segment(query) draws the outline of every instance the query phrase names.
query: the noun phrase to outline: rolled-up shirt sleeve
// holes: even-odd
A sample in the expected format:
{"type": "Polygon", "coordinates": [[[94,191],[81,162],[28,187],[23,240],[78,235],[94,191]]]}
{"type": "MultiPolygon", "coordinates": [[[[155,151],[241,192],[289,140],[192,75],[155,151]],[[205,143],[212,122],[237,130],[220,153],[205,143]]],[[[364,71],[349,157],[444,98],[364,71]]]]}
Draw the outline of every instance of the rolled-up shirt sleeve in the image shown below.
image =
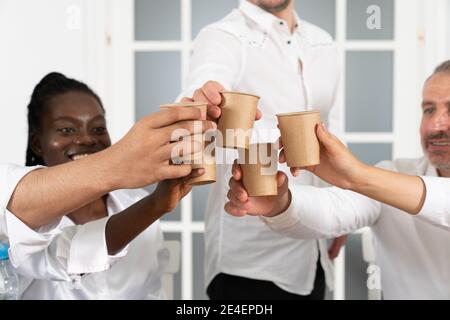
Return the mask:
{"type": "Polygon", "coordinates": [[[441,228],[448,230],[450,230],[450,179],[437,177],[422,176],[421,178],[426,186],[426,195],[423,207],[416,217],[441,228]]]}
{"type": "Polygon", "coordinates": [[[70,281],[79,276],[95,272],[100,272],[110,268],[112,264],[122,257],[126,255],[128,246],[115,255],[108,255],[105,233],[108,217],[77,226],[63,226],[62,221],[59,219],[53,223],[37,229],[32,229],[6,208],[13,193],[21,179],[32,170],[43,168],[39,166],[33,167],[26,167],[10,164],[0,164],[0,238],[7,238],[10,244],[10,260],[20,274],[31,278],[70,281]]]}
{"type": "Polygon", "coordinates": [[[379,217],[381,207],[378,202],[350,191],[344,190],[337,188],[321,188],[296,185],[298,186],[291,186],[292,200],[291,204],[285,212],[277,216],[271,218],[262,216],[262,220],[274,231],[295,238],[305,239],[326,238],[330,238],[353,232],[363,227],[373,225],[379,217]]]}
{"type": "Polygon", "coordinates": [[[6,221],[6,217],[7,207],[10,200],[17,186],[22,178],[30,172],[34,170],[42,168],[41,166],[27,167],[11,164],[0,164],[0,238],[7,238],[9,233],[7,229],[6,221]]]}
{"type": "Polygon", "coordinates": [[[90,273],[99,272],[109,269],[114,262],[126,255],[128,246],[115,255],[109,255],[106,242],[105,231],[109,216],[81,225],[61,227],[45,226],[45,232],[41,232],[31,229],[20,221],[17,217],[7,212],[6,217],[8,228],[10,232],[10,260],[20,275],[37,279],[72,281],[90,273]]]}

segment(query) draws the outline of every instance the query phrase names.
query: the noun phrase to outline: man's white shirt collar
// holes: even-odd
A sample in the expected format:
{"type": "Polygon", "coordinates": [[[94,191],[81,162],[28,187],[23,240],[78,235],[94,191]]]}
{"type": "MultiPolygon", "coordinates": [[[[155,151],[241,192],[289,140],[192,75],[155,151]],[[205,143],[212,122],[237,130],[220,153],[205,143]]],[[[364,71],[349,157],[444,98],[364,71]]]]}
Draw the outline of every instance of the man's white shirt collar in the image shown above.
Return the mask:
{"type": "MultiPolygon", "coordinates": [[[[245,0],[240,3],[239,10],[246,16],[252,20],[264,30],[269,31],[274,27],[280,25],[281,22],[283,25],[287,25],[287,22],[283,20],[268,12],[254,4],[246,0],[245,0]]],[[[294,11],[295,24],[296,28],[296,32],[300,32],[301,21],[296,12],[294,11]]]]}

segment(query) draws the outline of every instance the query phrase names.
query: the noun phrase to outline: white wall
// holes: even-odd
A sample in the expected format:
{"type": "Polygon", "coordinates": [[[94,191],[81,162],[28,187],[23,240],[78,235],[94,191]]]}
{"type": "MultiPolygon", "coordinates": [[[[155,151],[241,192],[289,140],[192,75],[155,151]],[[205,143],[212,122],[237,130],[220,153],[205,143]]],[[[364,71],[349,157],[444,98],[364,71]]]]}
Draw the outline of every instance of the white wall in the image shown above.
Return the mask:
{"type": "Polygon", "coordinates": [[[24,159],[27,135],[26,108],[33,88],[44,75],[52,71],[58,71],[87,82],[96,89],[100,80],[95,77],[95,70],[92,70],[98,50],[92,44],[92,37],[88,42],[88,35],[96,35],[96,30],[92,30],[92,18],[88,14],[88,0],[0,0],[0,37],[1,41],[0,64],[0,162],[8,162],[23,163],[24,159]]]}
{"type": "Polygon", "coordinates": [[[446,60],[450,59],[450,0],[435,0],[431,1],[425,0],[420,0],[418,35],[420,40],[419,65],[419,81],[423,82],[432,72],[438,64],[446,60]]]}

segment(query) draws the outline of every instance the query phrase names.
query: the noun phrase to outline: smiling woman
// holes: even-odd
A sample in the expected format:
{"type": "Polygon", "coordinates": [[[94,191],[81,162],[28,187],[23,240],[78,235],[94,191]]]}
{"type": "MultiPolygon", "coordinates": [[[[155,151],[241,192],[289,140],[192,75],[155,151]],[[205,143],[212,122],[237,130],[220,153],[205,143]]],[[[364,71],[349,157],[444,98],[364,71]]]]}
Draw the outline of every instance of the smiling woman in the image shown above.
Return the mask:
{"type": "MultiPolygon", "coordinates": [[[[59,73],[54,73],[47,74],[34,89],[31,100],[28,106],[28,122],[29,126],[28,137],[28,144],[26,156],[26,166],[38,165],[51,166],[59,165],[74,160],[78,160],[105,149],[112,144],[106,127],[105,112],[100,98],[87,85],[74,79],[70,79],[59,73]]],[[[77,210],[68,215],[76,224],[83,224],[92,220],[106,217],[106,196],[85,207],[77,210]]]]}
{"type": "MultiPolygon", "coordinates": [[[[157,219],[172,210],[192,188],[185,182],[202,174],[204,170],[199,168],[184,178],[161,181],[153,193],[149,195],[142,190],[130,189],[118,190],[102,195],[89,203],[70,212],[59,220],[47,225],[43,229],[52,228],[51,235],[47,237],[40,233],[41,229],[34,230],[22,225],[14,215],[8,215],[8,229],[16,228],[9,235],[11,246],[10,255],[12,263],[20,275],[25,288],[19,299],[158,299],[163,297],[161,278],[163,269],[167,263],[168,254],[162,243],[164,238],[157,219]],[[38,250],[34,250],[38,241],[42,247],[38,250]]],[[[41,80],[34,90],[28,108],[28,146],[26,155],[27,165],[58,166],[67,162],[88,163],[86,157],[110,147],[111,141],[106,127],[105,112],[99,97],[85,84],[58,73],[50,73],[41,80]]],[[[75,181],[63,178],[61,188],[71,185],[75,181]]],[[[112,170],[110,174],[118,174],[112,170]]]]}
{"type": "Polygon", "coordinates": [[[84,156],[100,151],[110,146],[111,142],[106,127],[105,112],[101,100],[88,86],[74,79],[70,79],[59,73],[50,73],[41,80],[34,90],[28,108],[28,143],[26,157],[26,166],[41,165],[52,166],[79,159],[84,156]]]}

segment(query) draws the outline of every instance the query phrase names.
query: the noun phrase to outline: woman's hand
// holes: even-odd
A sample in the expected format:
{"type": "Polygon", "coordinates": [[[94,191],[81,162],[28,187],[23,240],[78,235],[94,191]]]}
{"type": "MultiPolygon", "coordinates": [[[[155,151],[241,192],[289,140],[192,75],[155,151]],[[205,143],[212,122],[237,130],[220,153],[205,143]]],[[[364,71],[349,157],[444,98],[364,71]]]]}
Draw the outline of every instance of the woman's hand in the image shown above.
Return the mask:
{"type": "Polygon", "coordinates": [[[184,196],[185,196],[192,190],[192,186],[186,183],[187,181],[193,178],[199,177],[205,173],[205,169],[193,169],[191,174],[185,177],[176,179],[169,180],[165,180],[158,183],[157,187],[151,196],[155,199],[154,203],[158,212],[167,213],[173,211],[184,196]]]}
{"type": "MultiPolygon", "coordinates": [[[[316,127],[316,132],[320,145],[320,164],[313,166],[301,168],[291,168],[291,173],[295,176],[299,175],[299,169],[305,169],[313,173],[325,181],[333,185],[346,189],[352,189],[352,187],[363,179],[368,166],[358,160],[342,142],[326,129],[325,125],[322,123],[316,127]]],[[[284,163],[286,160],[283,150],[280,154],[280,163],[284,163]]]]}

